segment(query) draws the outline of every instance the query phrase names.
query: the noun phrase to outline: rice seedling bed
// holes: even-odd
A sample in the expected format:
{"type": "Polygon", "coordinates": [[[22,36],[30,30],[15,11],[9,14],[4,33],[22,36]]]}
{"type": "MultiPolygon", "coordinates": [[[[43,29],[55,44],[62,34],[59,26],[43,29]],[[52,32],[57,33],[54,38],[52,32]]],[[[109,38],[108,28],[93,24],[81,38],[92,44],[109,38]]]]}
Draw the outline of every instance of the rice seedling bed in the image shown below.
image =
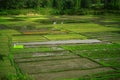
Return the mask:
{"type": "MultiPolygon", "coordinates": [[[[98,24],[92,23],[87,23],[89,24],[83,23],[79,23],[81,24],[66,24],[62,25],[62,27],[63,29],[71,31],[77,33],[90,32],[99,32],[112,31],[119,31],[120,29],[118,28],[110,27],[106,27],[98,24]]],[[[58,27],[60,27],[59,25],[58,27]]]]}
{"type": "Polygon", "coordinates": [[[34,31],[23,31],[22,33],[26,35],[33,35],[38,34],[42,35],[49,34],[65,34],[69,32],[66,31],[54,30],[38,30],[34,31]]]}
{"type": "Polygon", "coordinates": [[[23,35],[19,36],[14,36],[12,37],[12,41],[17,43],[18,42],[29,42],[42,41],[47,41],[45,38],[40,35],[28,35],[30,36],[26,35],[21,36],[23,35]]]}
{"type": "Polygon", "coordinates": [[[54,35],[46,35],[44,36],[50,40],[64,40],[77,39],[86,39],[88,38],[82,35],[76,34],[58,34],[54,35]]]}
{"type": "MultiPolygon", "coordinates": [[[[63,41],[63,40],[84,39],[96,39],[104,41],[102,42],[112,43],[116,43],[114,44],[107,44],[103,43],[91,44],[71,44],[65,45],[61,44],[61,45],[57,44],[53,45],[41,45],[35,44],[31,45],[27,45],[22,49],[12,49],[12,53],[14,54],[14,59],[17,65],[18,65],[22,72],[34,76],[36,80],[53,80],[60,79],[64,80],[64,78],[72,78],[87,77],[92,74],[109,71],[120,71],[119,62],[120,58],[119,51],[120,53],[119,36],[119,31],[120,31],[119,27],[117,27],[119,23],[115,21],[119,21],[120,20],[113,17],[112,20],[108,19],[101,20],[101,18],[100,17],[88,16],[45,16],[41,15],[43,16],[24,16],[0,17],[0,24],[8,27],[13,29],[13,28],[18,30],[21,32],[19,32],[15,30],[0,30],[0,35],[4,33],[4,34],[9,35],[15,35],[13,36],[12,37],[13,43],[18,43],[41,42],[51,40],[58,40],[63,41]],[[53,25],[54,20],[57,24],[53,25]],[[94,20],[99,20],[95,22],[94,20]],[[113,24],[116,23],[116,26],[113,24]],[[42,46],[44,47],[39,47],[42,46]]],[[[8,71],[2,68],[5,65],[10,65],[6,58],[3,58],[6,60],[4,65],[5,62],[0,62],[1,63],[0,71],[4,70],[6,74],[8,71]]],[[[7,49],[9,48],[5,46],[8,45],[1,42],[1,48],[3,47],[7,49]]],[[[0,48],[0,52],[3,53],[3,52],[8,54],[8,50],[1,50],[0,48]]],[[[8,43],[9,42],[5,42],[3,38],[1,40],[6,43],[8,43]]],[[[12,69],[10,69],[10,72],[12,72],[12,69]]],[[[104,79],[100,78],[100,80],[104,79]]]]}

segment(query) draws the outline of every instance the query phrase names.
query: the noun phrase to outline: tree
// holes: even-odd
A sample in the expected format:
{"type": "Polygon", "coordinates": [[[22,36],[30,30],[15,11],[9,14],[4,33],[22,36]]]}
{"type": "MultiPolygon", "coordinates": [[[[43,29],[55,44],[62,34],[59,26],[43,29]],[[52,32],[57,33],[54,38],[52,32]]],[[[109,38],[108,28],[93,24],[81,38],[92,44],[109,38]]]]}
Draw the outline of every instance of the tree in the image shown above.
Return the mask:
{"type": "Polygon", "coordinates": [[[81,7],[84,8],[90,8],[92,3],[92,0],[81,0],[81,7]]]}
{"type": "Polygon", "coordinates": [[[81,0],[75,0],[75,9],[77,10],[81,8],[81,0]]]}

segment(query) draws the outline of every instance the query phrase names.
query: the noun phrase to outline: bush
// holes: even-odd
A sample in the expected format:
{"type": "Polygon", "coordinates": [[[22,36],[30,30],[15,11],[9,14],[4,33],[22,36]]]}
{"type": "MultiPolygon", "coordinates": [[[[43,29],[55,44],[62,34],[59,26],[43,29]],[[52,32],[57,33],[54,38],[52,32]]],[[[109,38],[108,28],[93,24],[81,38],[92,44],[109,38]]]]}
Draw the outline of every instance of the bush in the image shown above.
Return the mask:
{"type": "Polygon", "coordinates": [[[0,11],[0,15],[17,15],[21,14],[26,15],[30,13],[37,13],[37,10],[31,9],[20,9],[22,10],[17,9],[14,9],[10,10],[2,10],[0,11]]]}

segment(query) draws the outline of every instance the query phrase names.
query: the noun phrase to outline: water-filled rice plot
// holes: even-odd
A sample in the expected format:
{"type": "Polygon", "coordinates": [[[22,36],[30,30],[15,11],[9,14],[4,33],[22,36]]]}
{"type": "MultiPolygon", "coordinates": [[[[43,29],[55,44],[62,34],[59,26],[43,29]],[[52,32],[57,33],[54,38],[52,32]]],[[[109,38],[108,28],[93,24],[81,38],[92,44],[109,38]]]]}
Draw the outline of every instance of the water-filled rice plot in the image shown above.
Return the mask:
{"type": "Polygon", "coordinates": [[[112,31],[119,31],[119,28],[109,27],[104,26],[99,24],[93,23],[86,23],[88,24],[84,23],[80,23],[78,24],[65,24],[63,25],[63,29],[68,30],[72,32],[78,33],[89,32],[99,32],[112,31]]]}
{"type": "Polygon", "coordinates": [[[96,44],[92,45],[81,45],[67,46],[63,46],[64,49],[70,50],[79,55],[83,57],[86,57],[99,63],[104,66],[107,66],[115,68],[119,70],[120,70],[120,66],[119,68],[120,64],[119,65],[120,61],[120,45],[118,44],[96,44]]]}
{"type": "Polygon", "coordinates": [[[92,32],[82,33],[82,35],[84,35],[88,37],[89,38],[94,39],[98,39],[104,41],[102,42],[115,43],[120,43],[120,36],[119,38],[120,34],[120,31],[114,31],[108,32],[110,31],[106,32],[92,32]]]}
{"type": "MultiPolygon", "coordinates": [[[[56,18],[51,20],[49,19],[45,19],[31,18],[28,21],[32,21],[40,25],[35,25],[35,29],[33,30],[21,30],[21,34],[12,36],[12,40],[16,45],[19,44],[24,44],[24,46],[24,48],[20,49],[14,48],[13,47],[12,52],[14,55],[14,59],[19,68],[23,73],[28,74],[32,76],[37,80],[62,80],[66,79],[71,80],[75,78],[78,78],[74,80],[78,80],[79,77],[88,78],[92,75],[101,73],[103,75],[102,76],[108,72],[120,71],[120,61],[120,56],[119,51],[120,53],[119,36],[119,29],[116,27],[107,27],[103,25],[94,23],[90,20],[92,18],[84,20],[79,18],[80,17],[73,16],[75,17],[72,21],[72,18],[62,16],[61,19],[56,19],[56,18]],[[47,44],[43,45],[38,43],[45,42],[57,41],[74,40],[85,40],[88,39],[97,39],[101,41],[98,43],[90,44],[92,43],[86,44],[74,44],[72,43],[64,45],[65,44],[47,44]],[[57,20],[57,24],[53,24],[54,20],[57,20]],[[28,43],[26,44],[23,43],[28,43]],[[114,43],[116,44],[111,44],[114,43]]],[[[99,76],[98,79],[100,80],[99,76]]],[[[27,21],[27,18],[25,20],[27,21]]]]}
{"type": "Polygon", "coordinates": [[[45,80],[52,80],[68,78],[76,78],[92,74],[95,72],[100,73],[98,72],[113,71],[115,70],[109,67],[105,67],[100,64],[97,63],[87,58],[82,57],[74,54],[65,48],[60,46],[51,46],[45,47],[45,46],[43,47],[36,47],[20,49],[14,49],[12,50],[14,54],[14,58],[17,65],[18,65],[22,72],[26,73],[27,74],[32,75],[35,79],[36,80],[40,80],[38,79],[45,80]]]}

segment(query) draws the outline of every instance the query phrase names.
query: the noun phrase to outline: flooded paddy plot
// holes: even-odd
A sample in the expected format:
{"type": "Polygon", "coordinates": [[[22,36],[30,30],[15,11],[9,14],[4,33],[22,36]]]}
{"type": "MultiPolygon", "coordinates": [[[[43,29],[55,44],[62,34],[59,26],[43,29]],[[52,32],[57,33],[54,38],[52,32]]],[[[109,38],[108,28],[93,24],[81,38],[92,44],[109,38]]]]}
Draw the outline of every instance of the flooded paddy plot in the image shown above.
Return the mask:
{"type": "Polygon", "coordinates": [[[56,56],[46,56],[38,57],[40,56],[34,57],[30,57],[29,59],[27,58],[19,58],[15,59],[15,62],[20,63],[33,62],[46,61],[52,60],[50,61],[55,60],[59,60],[64,59],[62,60],[70,59],[79,58],[79,56],[71,55],[58,55],[56,56]]]}
{"type": "Polygon", "coordinates": [[[53,61],[48,60],[50,61],[45,61],[33,62],[25,63],[27,62],[23,63],[18,63],[19,66],[22,70],[23,71],[26,73],[33,74],[39,73],[52,72],[56,72],[70,70],[81,69],[79,70],[84,69],[88,69],[102,67],[100,65],[89,60],[84,58],[79,58],[73,59],[75,58],[71,59],[73,58],[69,59],[67,59],[65,60],[61,58],[61,60],[53,60],[55,61],[51,60],[53,61]]]}
{"type": "MultiPolygon", "coordinates": [[[[45,80],[54,80],[64,78],[79,78],[79,77],[88,75],[97,73],[101,72],[110,71],[114,71],[114,69],[108,67],[104,67],[101,65],[97,63],[86,58],[83,58],[64,49],[62,50],[58,50],[54,52],[42,52],[36,53],[38,52],[27,53],[23,53],[13,54],[16,56],[14,56],[15,61],[19,67],[22,71],[23,72],[32,76],[36,79],[34,80],[40,80],[38,79],[45,80]]],[[[53,49],[56,49],[60,47],[58,46],[54,46],[54,47],[52,46],[53,49]]],[[[30,48],[26,48],[26,50],[28,49],[30,48]]],[[[23,50],[24,52],[24,49],[23,50]]]]}
{"type": "MultiPolygon", "coordinates": [[[[119,45],[116,45],[119,43],[119,29],[118,27],[106,26],[102,24],[93,21],[93,17],[91,16],[87,17],[85,16],[81,17],[77,16],[58,16],[54,17],[50,16],[51,17],[44,16],[43,18],[41,17],[35,17],[21,18],[25,20],[20,22],[23,23],[18,26],[23,25],[29,27],[30,24],[30,28],[26,28],[26,30],[20,30],[21,34],[12,36],[13,44],[22,44],[25,46],[24,49],[14,49],[13,48],[12,53],[14,53],[14,58],[15,62],[19,67],[22,72],[30,75],[35,77],[35,80],[54,80],[66,78],[74,78],[85,77],[93,74],[105,72],[110,71],[120,70],[119,66],[119,45]],[[52,24],[55,22],[51,20],[56,20],[56,24],[52,24]],[[103,43],[103,42],[107,42],[108,43],[103,43]],[[112,44],[112,43],[116,43],[117,44],[112,44]]],[[[94,20],[98,20],[100,21],[98,22],[103,21],[98,19],[99,17],[94,18],[94,20]]],[[[16,23],[12,26],[18,25],[18,23],[16,23]]]]}
{"type": "Polygon", "coordinates": [[[92,45],[88,44],[90,45],[86,44],[88,45],[77,45],[67,46],[63,46],[64,49],[69,50],[70,50],[76,54],[80,55],[80,56],[88,58],[101,64],[104,66],[109,66],[117,69],[120,70],[120,66],[119,68],[120,64],[119,65],[120,61],[120,45],[118,44],[90,44],[92,45]]]}
{"type": "Polygon", "coordinates": [[[51,52],[42,52],[36,53],[38,52],[28,53],[23,53],[25,54],[22,53],[14,54],[15,59],[20,58],[28,58],[41,57],[46,57],[49,56],[47,57],[52,56],[50,57],[55,56],[61,56],[70,55],[74,55],[68,51],[54,51],[56,52],[53,51],[51,52]]]}
{"type": "Polygon", "coordinates": [[[91,75],[95,73],[99,73],[108,71],[112,71],[114,70],[108,67],[102,67],[104,68],[99,68],[84,70],[74,70],[61,72],[57,72],[53,73],[55,72],[51,73],[46,73],[42,74],[44,73],[38,74],[33,74],[31,75],[35,77],[35,80],[41,80],[39,79],[44,80],[61,80],[66,79],[77,78],[86,76],[91,75]]]}
{"type": "Polygon", "coordinates": [[[81,33],[89,38],[102,40],[104,42],[119,43],[120,43],[120,31],[115,31],[111,32],[95,32],[83,33],[81,33]]]}

